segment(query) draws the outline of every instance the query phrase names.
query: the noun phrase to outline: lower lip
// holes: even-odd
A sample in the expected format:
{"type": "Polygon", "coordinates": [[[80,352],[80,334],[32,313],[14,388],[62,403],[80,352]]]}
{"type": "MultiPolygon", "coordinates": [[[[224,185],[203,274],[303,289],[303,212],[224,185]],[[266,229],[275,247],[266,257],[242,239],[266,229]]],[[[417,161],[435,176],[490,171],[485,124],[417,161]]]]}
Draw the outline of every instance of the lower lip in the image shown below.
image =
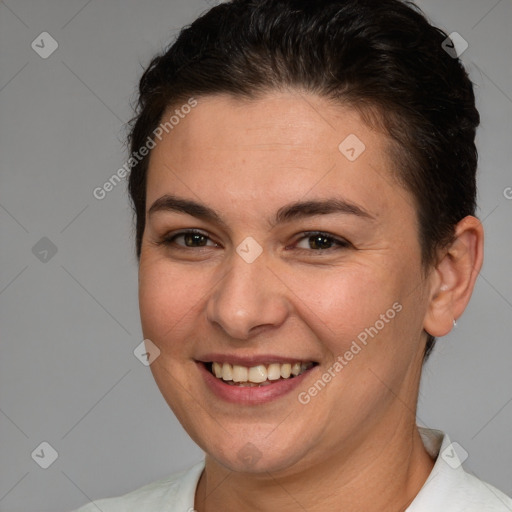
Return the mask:
{"type": "Polygon", "coordinates": [[[207,369],[204,363],[197,362],[200,372],[210,390],[217,396],[225,401],[238,404],[253,405],[257,405],[269,402],[287,394],[291,392],[300,385],[303,381],[316,367],[315,366],[307,370],[303,373],[293,378],[276,380],[271,384],[263,386],[245,387],[237,386],[226,384],[223,380],[216,377],[207,369]]]}

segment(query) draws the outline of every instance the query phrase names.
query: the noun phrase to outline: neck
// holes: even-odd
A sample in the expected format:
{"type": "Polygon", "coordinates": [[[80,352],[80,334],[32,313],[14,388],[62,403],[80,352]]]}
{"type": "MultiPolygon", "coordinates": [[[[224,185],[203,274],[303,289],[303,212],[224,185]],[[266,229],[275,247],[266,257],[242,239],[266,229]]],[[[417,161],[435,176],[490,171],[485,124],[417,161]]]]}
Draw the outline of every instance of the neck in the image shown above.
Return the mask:
{"type": "Polygon", "coordinates": [[[395,422],[380,423],[377,430],[364,435],[364,439],[371,439],[371,447],[369,442],[351,443],[350,449],[340,449],[321,462],[293,472],[289,470],[285,473],[263,473],[257,474],[231,472],[207,455],[204,471],[199,482],[196,492],[195,509],[199,512],[209,512],[219,510],[228,510],[268,512],[278,510],[285,512],[303,509],[312,512],[329,509],[365,512],[370,509],[395,512],[406,509],[420,490],[431,471],[434,463],[425,450],[416,426],[404,421],[400,424],[395,422]]]}

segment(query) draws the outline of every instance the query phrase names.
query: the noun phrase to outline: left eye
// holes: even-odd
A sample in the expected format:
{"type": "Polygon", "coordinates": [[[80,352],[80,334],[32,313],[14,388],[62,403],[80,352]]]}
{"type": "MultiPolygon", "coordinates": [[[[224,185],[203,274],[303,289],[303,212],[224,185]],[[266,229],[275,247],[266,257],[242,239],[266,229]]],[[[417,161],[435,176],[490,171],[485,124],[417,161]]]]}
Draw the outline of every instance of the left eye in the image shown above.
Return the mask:
{"type": "Polygon", "coordinates": [[[313,250],[317,251],[325,251],[333,249],[333,246],[343,247],[347,247],[351,244],[345,240],[334,237],[328,233],[318,232],[311,232],[307,233],[304,233],[296,245],[299,249],[313,250]],[[300,244],[305,242],[306,246],[300,247],[300,244]]]}

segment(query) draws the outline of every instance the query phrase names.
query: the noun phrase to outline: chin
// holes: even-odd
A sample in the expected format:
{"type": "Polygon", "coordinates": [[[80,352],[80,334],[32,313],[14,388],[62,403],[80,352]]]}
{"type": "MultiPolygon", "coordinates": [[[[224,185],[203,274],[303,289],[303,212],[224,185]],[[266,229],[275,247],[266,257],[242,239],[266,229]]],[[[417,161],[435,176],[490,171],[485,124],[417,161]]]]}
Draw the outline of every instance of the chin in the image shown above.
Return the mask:
{"type": "MultiPolygon", "coordinates": [[[[231,471],[244,473],[257,474],[278,473],[285,472],[299,463],[302,455],[297,449],[299,441],[292,442],[290,438],[282,439],[273,439],[273,444],[267,439],[262,442],[248,441],[249,436],[242,436],[236,440],[232,439],[224,445],[217,443],[213,446],[205,446],[205,443],[199,443],[209,458],[213,459],[219,464],[231,471]]],[[[212,444],[210,438],[207,444],[212,444]]]]}

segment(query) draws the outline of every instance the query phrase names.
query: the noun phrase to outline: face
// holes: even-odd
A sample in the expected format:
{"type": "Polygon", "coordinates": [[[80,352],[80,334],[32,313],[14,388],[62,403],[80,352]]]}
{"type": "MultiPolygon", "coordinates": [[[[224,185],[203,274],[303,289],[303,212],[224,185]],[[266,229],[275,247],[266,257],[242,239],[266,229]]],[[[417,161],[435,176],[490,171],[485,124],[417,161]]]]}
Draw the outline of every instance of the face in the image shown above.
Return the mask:
{"type": "Polygon", "coordinates": [[[270,93],[257,100],[241,100],[226,95],[198,98],[198,104],[153,148],[148,171],[146,226],[142,242],[139,275],[139,297],[143,333],[161,352],[150,366],[160,391],[188,433],[212,459],[232,470],[289,473],[362,448],[380,435],[390,435],[398,424],[413,423],[424,344],[423,325],[429,291],[422,277],[416,213],[412,197],[393,180],[393,163],[388,156],[388,137],[369,128],[354,110],[315,96],[290,93],[270,93]],[[286,378],[291,369],[302,373],[286,378]]]}

